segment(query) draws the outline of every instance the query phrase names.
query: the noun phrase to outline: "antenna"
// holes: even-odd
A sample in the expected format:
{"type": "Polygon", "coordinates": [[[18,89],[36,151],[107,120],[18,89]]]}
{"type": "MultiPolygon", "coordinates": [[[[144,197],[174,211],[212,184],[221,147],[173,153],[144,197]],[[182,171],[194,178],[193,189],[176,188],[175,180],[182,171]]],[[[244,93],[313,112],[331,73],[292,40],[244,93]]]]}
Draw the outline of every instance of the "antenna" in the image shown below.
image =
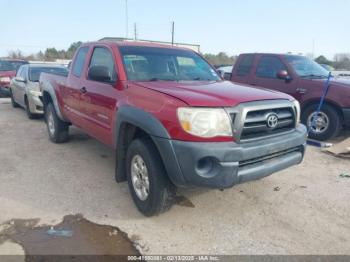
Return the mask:
{"type": "Polygon", "coordinates": [[[138,24],[134,23],[134,39],[136,42],[138,38],[137,25],[138,24]]]}
{"type": "Polygon", "coordinates": [[[174,45],[174,33],[175,27],[175,23],[173,20],[172,25],[172,45],[174,45]]]}

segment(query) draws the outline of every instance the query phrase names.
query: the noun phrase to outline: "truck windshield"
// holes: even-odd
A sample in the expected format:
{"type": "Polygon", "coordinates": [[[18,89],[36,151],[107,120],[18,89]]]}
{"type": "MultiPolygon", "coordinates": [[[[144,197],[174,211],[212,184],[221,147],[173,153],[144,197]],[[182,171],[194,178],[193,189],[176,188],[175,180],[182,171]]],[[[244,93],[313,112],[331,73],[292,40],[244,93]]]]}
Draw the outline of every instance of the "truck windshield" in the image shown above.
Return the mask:
{"type": "Polygon", "coordinates": [[[29,80],[32,82],[39,82],[40,74],[44,72],[47,73],[49,73],[61,75],[67,75],[68,72],[66,68],[62,67],[31,67],[29,71],[29,80]]]}
{"type": "Polygon", "coordinates": [[[219,81],[221,79],[213,68],[202,58],[194,52],[190,51],[173,49],[149,47],[144,47],[124,46],[119,48],[122,56],[128,79],[134,81],[219,81]]]}
{"type": "Polygon", "coordinates": [[[303,78],[327,78],[329,74],[329,72],[324,68],[320,65],[312,60],[306,57],[300,56],[293,56],[289,55],[285,57],[287,58],[287,60],[289,63],[293,68],[298,75],[299,76],[303,78]]]}

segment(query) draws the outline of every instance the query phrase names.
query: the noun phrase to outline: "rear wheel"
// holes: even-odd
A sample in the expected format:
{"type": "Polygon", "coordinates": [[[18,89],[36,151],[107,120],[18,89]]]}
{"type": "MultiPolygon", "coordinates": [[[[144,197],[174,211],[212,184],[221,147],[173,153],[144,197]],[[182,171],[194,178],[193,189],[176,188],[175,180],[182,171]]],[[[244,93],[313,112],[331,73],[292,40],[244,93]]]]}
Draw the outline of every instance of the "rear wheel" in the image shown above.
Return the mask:
{"type": "Polygon", "coordinates": [[[18,108],[19,106],[20,105],[16,103],[14,99],[12,91],[10,89],[10,93],[11,103],[13,108],[18,108]]]}
{"type": "Polygon", "coordinates": [[[65,122],[60,119],[59,118],[52,103],[50,103],[47,107],[45,111],[45,118],[49,135],[50,140],[55,143],[63,143],[69,140],[69,127],[68,123],[65,122]]]}
{"type": "Polygon", "coordinates": [[[157,150],[152,142],[149,138],[135,139],[130,145],[127,152],[126,165],[127,163],[127,176],[129,189],[135,204],[140,212],[147,216],[157,215],[170,209],[175,200],[175,187],[168,178],[161,159],[157,150]]]}
{"type": "Polygon", "coordinates": [[[317,104],[306,107],[302,115],[302,123],[306,125],[310,131],[309,132],[309,137],[317,140],[324,141],[336,137],[339,133],[341,129],[342,125],[342,120],[340,115],[337,110],[333,107],[327,104],[324,105],[319,113],[317,115],[317,104]]]}

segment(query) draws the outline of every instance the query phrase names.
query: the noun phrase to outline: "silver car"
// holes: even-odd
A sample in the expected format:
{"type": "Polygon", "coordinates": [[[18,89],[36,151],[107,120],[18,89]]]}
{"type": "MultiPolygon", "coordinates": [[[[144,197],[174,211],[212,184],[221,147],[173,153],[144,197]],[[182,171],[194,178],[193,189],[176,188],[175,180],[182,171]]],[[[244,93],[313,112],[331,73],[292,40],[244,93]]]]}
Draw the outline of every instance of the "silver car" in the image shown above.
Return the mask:
{"type": "Polygon", "coordinates": [[[67,74],[67,69],[63,66],[56,65],[38,64],[28,64],[20,67],[17,72],[16,77],[12,79],[10,86],[10,90],[11,100],[13,107],[22,107],[26,110],[27,116],[31,119],[43,115],[43,110],[42,95],[39,86],[39,77],[42,72],[57,74],[67,74]]]}

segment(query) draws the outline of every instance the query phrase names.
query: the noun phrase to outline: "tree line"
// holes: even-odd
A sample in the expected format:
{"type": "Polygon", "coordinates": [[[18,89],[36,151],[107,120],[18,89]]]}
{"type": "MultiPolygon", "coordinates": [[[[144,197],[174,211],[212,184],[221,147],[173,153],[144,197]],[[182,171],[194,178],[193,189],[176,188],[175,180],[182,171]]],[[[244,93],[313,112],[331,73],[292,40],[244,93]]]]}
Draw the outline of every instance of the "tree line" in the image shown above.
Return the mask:
{"type": "MultiPolygon", "coordinates": [[[[66,59],[71,60],[75,52],[80,46],[83,42],[79,41],[71,44],[67,50],[58,50],[54,47],[50,48],[47,48],[44,52],[42,51],[27,56],[23,54],[22,50],[13,51],[8,52],[8,58],[21,59],[43,61],[54,61],[58,59],[66,59]]],[[[339,53],[335,55],[333,60],[328,59],[322,55],[314,60],[320,64],[324,64],[328,65],[332,67],[336,70],[350,70],[350,53],[339,53]]],[[[224,52],[221,52],[217,54],[206,53],[202,55],[213,65],[218,66],[233,65],[238,57],[236,56],[231,56],[224,52]]]]}
{"type": "Polygon", "coordinates": [[[9,51],[8,56],[8,58],[17,59],[22,59],[36,61],[51,61],[49,62],[55,61],[58,59],[63,59],[68,60],[72,59],[75,52],[80,46],[83,43],[79,41],[71,44],[68,49],[57,50],[57,49],[53,47],[51,48],[47,48],[44,52],[42,51],[36,52],[38,53],[28,55],[24,55],[22,51],[20,50],[13,51],[9,51]]]}

